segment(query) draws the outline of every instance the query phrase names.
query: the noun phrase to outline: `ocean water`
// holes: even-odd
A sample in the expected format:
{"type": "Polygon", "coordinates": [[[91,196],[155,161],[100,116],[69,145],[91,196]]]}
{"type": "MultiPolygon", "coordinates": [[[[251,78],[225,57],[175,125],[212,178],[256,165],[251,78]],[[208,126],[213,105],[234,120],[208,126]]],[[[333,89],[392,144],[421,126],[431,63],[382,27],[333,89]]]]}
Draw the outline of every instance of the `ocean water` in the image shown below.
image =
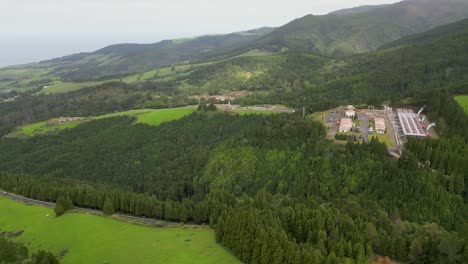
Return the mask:
{"type": "Polygon", "coordinates": [[[154,36],[150,35],[120,36],[78,35],[49,35],[11,36],[0,35],[0,68],[8,66],[36,62],[56,58],[81,52],[91,52],[112,44],[127,43],[154,43],[166,39],[172,39],[190,36],[190,34],[173,34],[169,33],[163,35],[159,34],[154,36]]]}

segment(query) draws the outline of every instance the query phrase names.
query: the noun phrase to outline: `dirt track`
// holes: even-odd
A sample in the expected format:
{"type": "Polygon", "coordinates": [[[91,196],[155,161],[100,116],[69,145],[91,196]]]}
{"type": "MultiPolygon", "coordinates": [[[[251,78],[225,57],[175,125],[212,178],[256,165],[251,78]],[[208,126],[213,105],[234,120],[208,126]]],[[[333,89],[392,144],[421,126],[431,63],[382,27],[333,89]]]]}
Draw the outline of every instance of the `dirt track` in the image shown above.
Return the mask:
{"type": "MultiPolygon", "coordinates": [[[[145,218],[116,213],[112,217],[118,220],[126,222],[130,222],[143,225],[155,227],[178,227],[185,226],[183,227],[202,228],[209,228],[208,226],[191,224],[187,225],[183,225],[177,222],[164,221],[155,219],[145,218]]],[[[0,190],[0,195],[9,199],[21,202],[28,204],[38,205],[53,208],[55,207],[55,203],[47,202],[29,198],[11,193],[5,192],[0,190]]],[[[85,208],[79,207],[74,207],[73,211],[78,212],[91,214],[96,215],[103,215],[102,211],[85,208]]]]}

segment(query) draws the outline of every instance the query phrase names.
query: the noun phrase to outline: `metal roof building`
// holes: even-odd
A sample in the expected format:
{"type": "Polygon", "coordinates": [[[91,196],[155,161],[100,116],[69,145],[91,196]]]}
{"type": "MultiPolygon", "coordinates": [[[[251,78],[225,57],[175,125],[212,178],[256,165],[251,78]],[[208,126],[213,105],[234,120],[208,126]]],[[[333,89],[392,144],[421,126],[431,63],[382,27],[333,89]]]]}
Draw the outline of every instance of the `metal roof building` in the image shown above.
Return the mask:
{"type": "Polygon", "coordinates": [[[397,112],[398,118],[404,135],[407,136],[426,137],[426,131],[423,129],[418,117],[414,112],[413,110],[405,109],[398,109],[397,112]]]}
{"type": "Polygon", "coordinates": [[[377,133],[382,134],[384,134],[386,130],[386,126],[384,118],[375,118],[375,126],[377,133]]]}
{"type": "Polygon", "coordinates": [[[344,133],[350,132],[353,125],[353,123],[351,119],[349,118],[342,118],[340,124],[339,128],[339,132],[346,132],[344,133]]]}

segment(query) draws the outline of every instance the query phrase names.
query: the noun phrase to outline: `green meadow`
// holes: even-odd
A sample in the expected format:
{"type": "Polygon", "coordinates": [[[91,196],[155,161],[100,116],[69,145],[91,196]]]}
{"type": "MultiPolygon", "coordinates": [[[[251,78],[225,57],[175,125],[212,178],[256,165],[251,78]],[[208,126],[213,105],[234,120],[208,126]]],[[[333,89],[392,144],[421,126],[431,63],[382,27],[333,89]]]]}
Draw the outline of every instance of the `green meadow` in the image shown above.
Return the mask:
{"type": "Polygon", "coordinates": [[[174,121],[180,119],[185,116],[189,115],[195,111],[195,107],[184,107],[186,108],[162,109],[141,109],[115,113],[94,117],[90,117],[79,121],[75,121],[56,125],[48,121],[41,122],[27,125],[24,126],[11,133],[9,136],[14,137],[19,137],[41,135],[60,131],[67,128],[73,128],[84,122],[95,120],[120,116],[130,116],[136,118],[136,123],[140,123],[155,126],[157,126],[164,122],[174,121]]]}
{"type": "Polygon", "coordinates": [[[463,109],[464,109],[465,113],[467,113],[468,115],[468,95],[463,95],[461,96],[455,96],[454,98],[463,109]]]}
{"type": "Polygon", "coordinates": [[[74,82],[62,82],[60,81],[44,89],[39,93],[44,94],[51,94],[69,92],[85,88],[88,87],[95,86],[105,83],[103,82],[80,82],[82,83],[74,82]]]}
{"type": "Polygon", "coordinates": [[[237,259],[215,242],[214,230],[194,227],[177,227],[155,228],[142,226],[119,221],[112,218],[80,213],[69,213],[57,218],[52,208],[25,204],[0,197],[0,226],[1,232],[24,232],[14,240],[24,243],[32,252],[40,249],[46,249],[52,251],[55,255],[62,256],[61,263],[67,264],[78,263],[183,263],[238,263],[237,259]]]}
{"type": "Polygon", "coordinates": [[[195,107],[186,107],[182,108],[166,109],[148,110],[148,109],[133,110],[105,115],[96,117],[95,119],[100,119],[113,117],[118,116],[132,116],[136,118],[136,123],[149,124],[147,125],[157,126],[164,122],[167,122],[177,120],[187,115],[189,115],[195,111],[195,107]]]}

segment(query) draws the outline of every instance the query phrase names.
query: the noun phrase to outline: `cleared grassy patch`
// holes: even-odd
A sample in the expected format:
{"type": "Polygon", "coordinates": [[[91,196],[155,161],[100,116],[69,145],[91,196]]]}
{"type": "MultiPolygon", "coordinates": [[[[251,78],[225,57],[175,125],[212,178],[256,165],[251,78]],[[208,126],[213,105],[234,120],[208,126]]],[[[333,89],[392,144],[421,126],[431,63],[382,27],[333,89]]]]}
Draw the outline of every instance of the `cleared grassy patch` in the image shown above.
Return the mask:
{"type": "Polygon", "coordinates": [[[177,120],[187,115],[189,115],[195,111],[195,107],[184,107],[186,108],[163,109],[143,109],[114,113],[95,117],[85,118],[81,120],[59,124],[57,119],[27,125],[22,127],[8,135],[10,137],[19,137],[41,135],[60,131],[67,128],[73,128],[84,122],[95,120],[120,116],[130,116],[136,118],[136,123],[149,124],[147,125],[157,126],[164,122],[168,122],[177,120]]]}
{"type": "Polygon", "coordinates": [[[82,89],[88,87],[99,85],[105,83],[103,82],[84,82],[80,83],[70,82],[58,82],[42,90],[40,93],[44,94],[48,94],[63,93],[77,90],[82,89]]]}
{"type": "Polygon", "coordinates": [[[8,135],[10,137],[20,137],[27,136],[42,135],[53,132],[57,132],[63,130],[67,128],[72,128],[77,126],[83,122],[84,122],[92,119],[85,119],[83,120],[77,121],[60,124],[56,125],[52,124],[48,121],[41,122],[24,126],[8,135]]]}
{"type": "Polygon", "coordinates": [[[464,95],[460,96],[455,96],[454,98],[458,103],[464,110],[467,115],[468,113],[468,95],[464,95]]]}
{"type": "Polygon", "coordinates": [[[32,252],[41,249],[48,249],[57,255],[65,255],[60,263],[183,263],[239,263],[236,258],[217,244],[215,240],[214,232],[210,229],[178,228],[152,228],[121,222],[111,218],[97,216],[80,213],[68,213],[56,219],[53,209],[44,207],[28,205],[0,197],[0,227],[3,232],[12,232],[25,231],[16,240],[25,243],[32,252]]]}
{"type": "Polygon", "coordinates": [[[110,114],[96,117],[95,119],[100,119],[118,116],[132,116],[136,117],[136,123],[141,123],[150,125],[157,126],[164,122],[167,122],[179,119],[194,112],[196,108],[192,107],[188,107],[184,108],[167,109],[149,110],[145,109],[137,110],[133,110],[129,111],[110,114]]]}

